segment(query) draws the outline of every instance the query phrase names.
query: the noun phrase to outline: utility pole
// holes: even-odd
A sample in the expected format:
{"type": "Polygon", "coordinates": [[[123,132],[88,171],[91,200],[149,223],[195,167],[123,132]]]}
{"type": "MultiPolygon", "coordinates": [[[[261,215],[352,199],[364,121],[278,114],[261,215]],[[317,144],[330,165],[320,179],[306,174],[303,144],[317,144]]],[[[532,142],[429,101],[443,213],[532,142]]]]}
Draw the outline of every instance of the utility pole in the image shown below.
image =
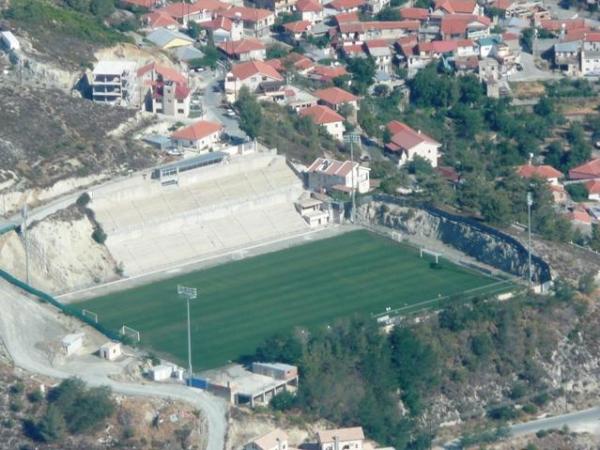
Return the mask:
{"type": "Polygon", "coordinates": [[[533,197],[531,192],[528,192],[527,195],[528,219],[528,285],[531,289],[532,279],[532,266],[531,243],[531,210],[533,203],[533,197]]]}
{"type": "Polygon", "coordinates": [[[25,260],[26,282],[29,286],[30,283],[29,264],[29,249],[27,233],[27,228],[28,210],[27,203],[25,203],[22,210],[22,216],[23,220],[22,225],[22,230],[24,243],[25,255],[25,260]]]}
{"type": "Polygon", "coordinates": [[[355,193],[356,189],[355,175],[354,160],[354,155],[353,150],[354,142],[360,142],[360,136],[356,133],[347,133],[344,137],[344,141],[350,144],[351,164],[352,169],[351,170],[352,183],[351,194],[352,207],[351,214],[351,221],[353,225],[355,223],[356,199],[355,193]]]}
{"type": "Polygon", "coordinates": [[[187,305],[187,329],[188,351],[188,386],[191,386],[193,374],[192,362],[191,349],[191,330],[190,307],[190,300],[197,299],[197,289],[178,285],[177,288],[177,292],[180,298],[185,298],[187,305]]]}

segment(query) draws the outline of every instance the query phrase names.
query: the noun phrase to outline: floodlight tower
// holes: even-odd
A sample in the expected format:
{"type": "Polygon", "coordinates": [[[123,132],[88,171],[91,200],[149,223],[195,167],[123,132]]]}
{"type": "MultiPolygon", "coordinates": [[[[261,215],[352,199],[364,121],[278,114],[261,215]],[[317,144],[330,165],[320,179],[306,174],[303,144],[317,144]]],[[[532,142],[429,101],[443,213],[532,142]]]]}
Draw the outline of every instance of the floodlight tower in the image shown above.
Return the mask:
{"type": "Polygon", "coordinates": [[[531,243],[531,211],[533,203],[533,196],[531,190],[527,194],[528,219],[528,285],[531,289],[532,279],[532,266],[531,243]]]}
{"type": "Polygon", "coordinates": [[[351,133],[344,134],[344,141],[350,144],[351,164],[351,169],[352,183],[351,194],[352,206],[351,217],[351,221],[354,225],[355,221],[356,199],[355,192],[356,188],[355,183],[355,177],[354,158],[353,147],[355,142],[360,142],[360,135],[356,133],[351,133]]]}
{"type": "Polygon", "coordinates": [[[188,385],[191,386],[191,382],[193,374],[192,364],[191,347],[191,331],[190,308],[190,300],[193,300],[197,298],[197,289],[178,285],[177,290],[178,296],[181,298],[186,299],[187,307],[187,328],[188,350],[188,385]]]}
{"type": "Polygon", "coordinates": [[[22,231],[24,243],[25,255],[25,260],[26,282],[29,286],[30,283],[29,259],[29,245],[27,233],[28,208],[27,203],[26,202],[22,209],[22,231]]]}

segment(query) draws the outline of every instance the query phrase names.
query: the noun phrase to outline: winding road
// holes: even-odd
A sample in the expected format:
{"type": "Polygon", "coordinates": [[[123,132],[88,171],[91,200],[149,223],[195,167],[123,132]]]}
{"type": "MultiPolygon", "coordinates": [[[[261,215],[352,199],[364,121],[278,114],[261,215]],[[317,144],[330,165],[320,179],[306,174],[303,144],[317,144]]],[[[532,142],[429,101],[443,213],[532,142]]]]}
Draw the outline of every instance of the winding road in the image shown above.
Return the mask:
{"type": "Polygon", "coordinates": [[[124,364],[105,361],[91,355],[70,358],[63,362],[54,362],[47,349],[49,343],[58,344],[63,336],[74,331],[64,324],[71,320],[76,327],[82,326],[73,319],[66,319],[50,306],[38,302],[28,297],[5,281],[0,280],[0,337],[15,365],[27,371],[59,379],[77,376],[91,386],[108,385],[116,393],[128,395],[148,397],[159,397],[188,402],[203,413],[208,429],[207,450],[224,450],[227,426],[227,403],[202,391],[177,384],[137,383],[130,383],[113,379],[123,374],[124,364]]]}

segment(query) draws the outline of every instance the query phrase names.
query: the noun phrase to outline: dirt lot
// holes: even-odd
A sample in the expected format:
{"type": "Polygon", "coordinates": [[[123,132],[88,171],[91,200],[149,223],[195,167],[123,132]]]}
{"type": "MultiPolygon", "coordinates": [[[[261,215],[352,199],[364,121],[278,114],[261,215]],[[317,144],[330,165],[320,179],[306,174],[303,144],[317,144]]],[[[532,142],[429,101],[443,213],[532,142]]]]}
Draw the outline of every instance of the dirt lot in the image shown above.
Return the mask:
{"type": "Polygon", "coordinates": [[[124,172],[129,169],[137,169],[149,166],[157,159],[157,154],[132,140],[126,131],[119,138],[108,134],[126,122],[134,129],[145,124],[138,122],[134,111],[95,104],[87,100],[75,98],[59,90],[44,90],[21,86],[0,85],[0,181],[0,187],[18,179],[19,184],[11,187],[18,189],[33,188],[43,188],[70,177],[84,177],[92,174],[124,172]]]}

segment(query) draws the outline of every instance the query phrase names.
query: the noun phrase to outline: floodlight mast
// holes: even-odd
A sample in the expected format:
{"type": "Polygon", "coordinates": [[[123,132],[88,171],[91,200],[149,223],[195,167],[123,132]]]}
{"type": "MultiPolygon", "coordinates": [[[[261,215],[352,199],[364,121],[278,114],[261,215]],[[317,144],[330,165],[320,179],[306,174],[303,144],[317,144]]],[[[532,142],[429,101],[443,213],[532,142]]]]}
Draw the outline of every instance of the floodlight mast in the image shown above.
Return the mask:
{"type": "Polygon", "coordinates": [[[180,298],[185,298],[187,305],[187,329],[188,351],[188,381],[187,379],[188,386],[191,386],[193,373],[192,363],[191,340],[191,330],[190,307],[190,300],[197,298],[197,289],[178,285],[177,288],[177,292],[180,298]]]}
{"type": "Polygon", "coordinates": [[[348,133],[344,135],[344,141],[350,144],[351,164],[351,181],[352,185],[351,192],[352,207],[351,216],[351,221],[354,225],[355,221],[356,199],[355,190],[356,190],[355,181],[354,153],[353,148],[354,142],[360,142],[360,135],[356,133],[348,133]]]}
{"type": "Polygon", "coordinates": [[[531,289],[532,279],[532,266],[531,243],[531,210],[533,203],[533,197],[532,192],[528,192],[527,195],[528,219],[528,285],[531,289]]]}

